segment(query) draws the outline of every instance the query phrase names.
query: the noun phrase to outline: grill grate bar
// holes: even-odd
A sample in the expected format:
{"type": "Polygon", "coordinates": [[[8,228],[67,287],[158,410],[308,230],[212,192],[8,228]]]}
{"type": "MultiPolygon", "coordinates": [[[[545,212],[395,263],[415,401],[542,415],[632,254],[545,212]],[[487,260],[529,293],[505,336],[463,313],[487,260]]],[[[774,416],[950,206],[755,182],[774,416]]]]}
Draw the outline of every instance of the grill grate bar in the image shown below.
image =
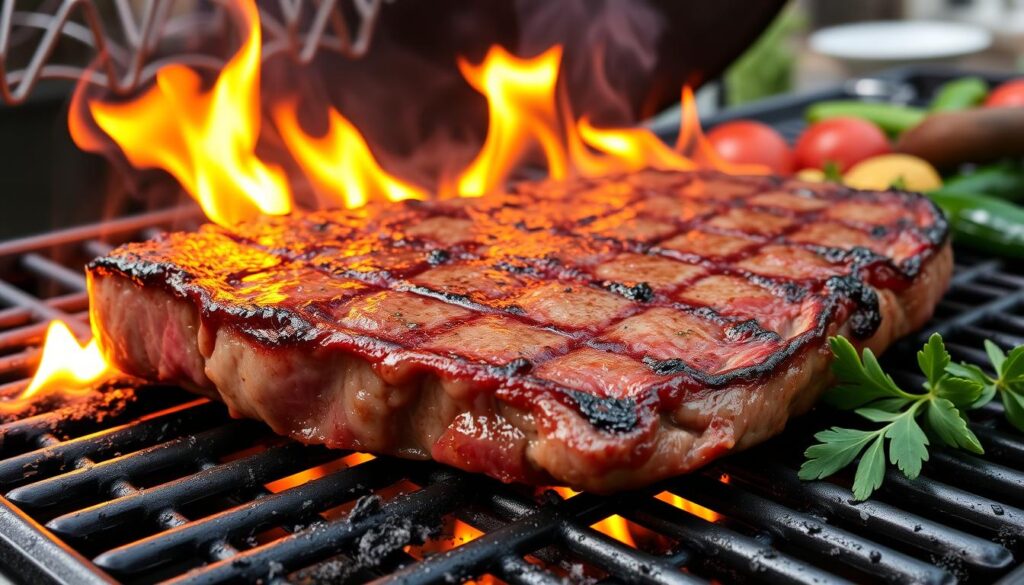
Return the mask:
{"type": "Polygon", "coordinates": [[[71,500],[87,499],[100,492],[103,486],[118,478],[131,477],[176,465],[194,466],[197,459],[228,452],[232,448],[242,446],[259,437],[260,428],[256,425],[239,422],[226,424],[201,433],[186,436],[133,453],[99,463],[88,468],[47,479],[12,490],[5,495],[8,499],[30,509],[49,508],[71,500]]]}
{"type": "Polygon", "coordinates": [[[644,527],[677,539],[712,562],[724,564],[733,579],[745,577],[776,583],[798,583],[805,584],[825,582],[842,583],[847,582],[834,575],[783,553],[770,546],[732,531],[720,525],[697,517],[657,500],[648,500],[635,509],[621,512],[626,518],[644,527]]]}
{"type": "Polygon", "coordinates": [[[890,582],[941,583],[949,576],[940,568],[821,521],[809,515],[803,514],[767,499],[730,485],[724,485],[717,481],[706,477],[693,477],[672,483],[672,491],[685,498],[699,501],[711,508],[723,512],[727,517],[739,519],[773,535],[789,546],[798,548],[816,558],[835,560],[867,574],[875,574],[890,582]]]}
{"type": "Polygon", "coordinates": [[[298,521],[318,510],[329,508],[397,481],[405,472],[392,462],[378,459],[338,471],[287,490],[267,496],[177,528],[103,553],[94,559],[97,565],[107,570],[118,573],[140,572],[190,553],[211,543],[211,539],[221,536],[229,540],[249,535],[260,527],[298,521]]]}
{"type": "Polygon", "coordinates": [[[1007,501],[1019,505],[1024,501],[1024,473],[1006,467],[968,454],[944,450],[938,450],[931,456],[929,467],[940,471],[943,476],[950,478],[961,478],[970,473],[973,489],[996,495],[1003,501],[1007,501]]]}
{"type": "Polygon", "coordinates": [[[8,488],[15,484],[31,479],[36,475],[51,475],[62,470],[70,462],[79,458],[101,456],[168,439],[190,430],[206,427],[222,416],[223,408],[214,403],[195,401],[192,405],[160,414],[136,424],[110,428],[95,434],[66,441],[20,455],[0,460],[0,486],[8,488]]]}
{"type": "Polygon", "coordinates": [[[86,291],[86,279],[81,270],[72,270],[37,253],[29,253],[21,257],[21,265],[34,274],[41,277],[46,278],[58,283],[70,291],[86,291]]]}
{"type": "Polygon", "coordinates": [[[254,488],[277,474],[295,472],[328,459],[331,455],[326,449],[310,450],[294,442],[281,446],[273,447],[259,453],[223,464],[208,467],[188,476],[149,489],[144,492],[97,505],[55,518],[48,523],[47,527],[57,533],[78,538],[92,537],[97,534],[117,529],[138,518],[151,517],[165,510],[203,498],[221,494],[233,490],[254,488]]]}
{"type": "Polygon", "coordinates": [[[987,571],[1005,569],[1014,561],[1010,551],[998,544],[944,525],[927,517],[913,514],[887,503],[876,500],[852,502],[849,490],[829,482],[802,482],[794,471],[780,464],[755,461],[751,456],[739,462],[730,462],[721,466],[734,480],[743,483],[744,487],[765,492],[771,497],[791,500],[808,509],[809,513],[844,522],[888,539],[893,542],[899,542],[942,557],[956,558],[963,562],[987,571]],[[766,477],[772,480],[765,482],[766,477]]]}
{"type": "Polygon", "coordinates": [[[232,560],[221,561],[192,571],[168,582],[179,585],[209,585],[231,581],[254,581],[272,572],[280,574],[276,567],[294,570],[323,559],[339,550],[343,550],[371,529],[386,525],[389,519],[398,518],[423,519],[445,513],[466,502],[473,487],[464,475],[445,471],[431,473],[429,485],[420,490],[399,496],[386,503],[378,512],[355,518],[347,518],[316,525],[283,538],[271,544],[264,545],[242,552],[232,560]]]}
{"type": "Polygon", "coordinates": [[[27,308],[35,318],[46,321],[57,320],[64,320],[71,330],[82,339],[86,339],[92,335],[88,325],[79,319],[71,318],[68,314],[33,296],[4,281],[0,280],[0,299],[12,305],[17,305],[27,308]]]}
{"type": "Polygon", "coordinates": [[[1024,510],[992,500],[988,498],[935,480],[926,476],[921,476],[911,481],[900,473],[887,470],[882,488],[883,493],[890,495],[896,499],[930,511],[941,510],[946,518],[975,526],[993,534],[1015,541],[1024,535],[1024,510]]]}
{"type": "MultiPolygon", "coordinates": [[[[517,526],[527,532],[532,523],[538,521],[556,524],[559,528],[554,542],[613,576],[634,583],[695,583],[703,581],[682,572],[677,566],[684,564],[687,559],[686,554],[676,559],[678,565],[640,550],[630,547],[591,528],[586,524],[611,513],[619,502],[610,503],[582,494],[566,500],[548,504],[539,511],[529,502],[516,497],[494,498],[490,503],[511,522],[501,527],[503,531],[515,533],[517,526]]],[[[562,560],[552,555],[543,553],[536,556],[552,561],[562,560]]],[[[499,536],[499,532],[488,533],[493,534],[508,546],[509,538],[499,536]]],[[[477,522],[488,516],[477,516],[472,519],[477,522]]]]}

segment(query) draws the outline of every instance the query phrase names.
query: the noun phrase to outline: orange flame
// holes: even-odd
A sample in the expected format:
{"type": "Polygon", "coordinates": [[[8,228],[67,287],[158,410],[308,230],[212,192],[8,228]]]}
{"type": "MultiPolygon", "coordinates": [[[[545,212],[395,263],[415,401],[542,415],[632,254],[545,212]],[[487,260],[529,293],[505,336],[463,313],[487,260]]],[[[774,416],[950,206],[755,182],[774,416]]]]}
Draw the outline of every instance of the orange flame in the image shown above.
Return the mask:
{"type": "Polygon", "coordinates": [[[497,45],[493,45],[480,65],[474,66],[463,60],[459,61],[460,70],[469,84],[488,98],[489,126],[483,147],[473,162],[459,177],[457,183],[457,194],[466,197],[480,196],[500,187],[524,154],[532,139],[539,143],[547,159],[549,177],[560,180],[568,175],[569,163],[560,128],[561,124],[555,98],[562,48],[556,45],[533,59],[519,59],[497,45]]]}
{"type": "Polygon", "coordinates": [[[558,99],[557,85],[562,48],[556,45],[535,58],[518,59],[499,46],[492,46],[482,63],[475,66],[460,60],[459,65],[466,80],[487,98],[489,125],[485,142],[476,158],[458,178],[455,190],[459,196],[474,197],[500,188],[531,146],[538,144],[546,158],[549,177],[560,180],[571,175],[593,176],[652,168],[667,170],[692,170],[700,166],[689,154],[695,156],[709,167],[736,174],[764,174],[770,170],[760,165],[734,165],[720,158],[705,138],[700,126],[692,91],[684,89],[679,145],[674,150],[646,128],[598,128],[585,116],[575,120],[567,99],[558,99]]]}
{"type": "Polygon", "coordinates": [[[90,393],[92,384],[104,378],[115,371],[102,354],[95,339],[84,345],[80,344],[64,321],[54,320],[48,326],[38,367],[28,386],[15,398],[2,404],[2,411],[17,412],[25,408],[29,401],[49,392],[56,392],[68,397],[73,397],[90,393]]]}
{"type": "Polygon", "coordinates": [[[633,548],[637,548],[627,520],[621,516],[616,514],[608,517],[592,525],[591,528],[603,533],[633,548]]]}
{"type": "MultiPolygon", "coordinates": [[[[662,491],[654,497],[673,506],[710,522],[717,522],[721,517],[719,513],[667,491],[662,491]]],[[[727,480],[722,483],[728,483],[727,480]]]]}
{"type": "MultiPolygon", "coordinates": [[[[254,0],[238,0],[229,4],[241,18],[248,36],[240,49],[226,65],[209,91],[203,91],[201,78],[197,72],[183,65],[167,65],[157,72],[155,86],[138,98],[125,103],[88,102],[88,108],[96,124],[118,144],[132,165],[141,168],[159,168],[170,172],[200,204],[208,217],[220,225],[229,226],[261,214],[280,215],[291,211],[291,195],[285,175],[280,168],[264,164],[254,153],[260,130],[260,93],[261,35],[258,11],[254,0]]],[[[97,151],[103,142],[93,137],[86,121],[78,118],[80,108],[73,106],[69,124],[72,136],[81,148],[97,151]]],[[[82,100],[81,87],[75,99],[82,100]]]]}
{"type": "Polygon", "coordinates": [[[741,164],[731,163],[722,159],[714,148],[706,138],[701,127],[695,98],[692,89],[688,86],[683,87],[681,99],[680,127],[675,150],[685,153],[689,153],[703,165],[725,173],[736,174],[762,175],[771,173],[771,169],[767,166],[756,164],[741,164]]]}
{"type": "Polygon", "coordinates": [[[365,140],[353,124],[332,108],[328,111],[329,128],[327,134],[320,138],[312,138],[302,130],[297,119],[297,103],[283,103],[274,108],[274,119],[289,149],[307,175],[311,177],[330,194],[341,198],[341,203],[348,208],[360,207],[375,198],[383,197],[392,201],[426,198],[426,192],[386,173],[379,165],[365,140]]]}

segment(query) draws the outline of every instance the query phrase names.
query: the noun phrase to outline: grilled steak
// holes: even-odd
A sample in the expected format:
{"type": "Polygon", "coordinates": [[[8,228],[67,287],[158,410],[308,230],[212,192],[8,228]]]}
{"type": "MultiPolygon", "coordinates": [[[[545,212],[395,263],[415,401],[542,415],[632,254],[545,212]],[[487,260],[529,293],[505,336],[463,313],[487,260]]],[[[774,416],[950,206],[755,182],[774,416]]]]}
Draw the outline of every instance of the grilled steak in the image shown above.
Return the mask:
{"type": "Polygon", "coordinates": [[[521,184],[511,192],[482,198],[375,205],[356,210],[314,212],[247,223],[230,232],[212,226],[123,246],[88,266],[92,314],[104,352],[125,372],[152,380],[171,381],[224,401],[235,416],[256,418],[303,442],[438,461],[508,481],[563,484],[600,492],[634,487],[698,467],[725,453],[758,443],[781,430],[789,416],[806,411],[829,382],[827,336],[841,333],[877,351],[926,322],[947,285],[952,265],[944,218],[926,198],[900,192],[865,192],[777,178],[652,171],[610,178],[521,184]]]}

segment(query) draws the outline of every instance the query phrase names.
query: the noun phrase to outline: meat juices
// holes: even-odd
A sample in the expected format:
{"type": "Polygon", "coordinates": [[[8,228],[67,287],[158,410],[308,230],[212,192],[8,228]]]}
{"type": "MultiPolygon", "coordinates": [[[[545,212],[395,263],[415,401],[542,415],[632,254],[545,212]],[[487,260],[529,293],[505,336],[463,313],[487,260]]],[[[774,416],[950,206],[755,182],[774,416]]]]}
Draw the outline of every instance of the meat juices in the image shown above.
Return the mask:
{"type": "Polygon", "coordinates": [[[841,186],[767,177],[739,177],[720,174],[649,171],[622,176],[519,184],[509,192],[473,199],[375,204],[356,210],[317,211],[243,224],[230,232],[214,226],[122,246],[88,266],[93,321],[105,352],[123,371],[149,380],[175,383],[224,401],[235,416],[262,419],[277,432],[308,443],[437,461],[507,481],[565,485],[601,493],[636,487],[699,467],[728,451],[749,447],[781,431],[788,417],[807,410],[830,381],[827,336],[841,334],[878,352],[926,322],[948,284],[953,262],[944,217],[926,198],[904,192],[859,192],[841,186]]]}

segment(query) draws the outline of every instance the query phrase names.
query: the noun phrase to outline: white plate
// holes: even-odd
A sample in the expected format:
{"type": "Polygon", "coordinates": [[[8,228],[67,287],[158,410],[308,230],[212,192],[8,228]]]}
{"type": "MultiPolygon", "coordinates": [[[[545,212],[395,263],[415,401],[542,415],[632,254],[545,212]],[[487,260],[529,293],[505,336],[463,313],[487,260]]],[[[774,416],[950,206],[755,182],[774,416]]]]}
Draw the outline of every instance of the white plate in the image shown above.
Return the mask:
{"type": "Polygon", "coordinates": [[[879,21],[850,24],[826,28],[813,33],[808,42],[814,51],[830,56],[850,61],[903,62],[945,59],[973,54],[989,47],[992,41],[991,32],[979,26],[960,23],[929,21],[879,21]]]}

